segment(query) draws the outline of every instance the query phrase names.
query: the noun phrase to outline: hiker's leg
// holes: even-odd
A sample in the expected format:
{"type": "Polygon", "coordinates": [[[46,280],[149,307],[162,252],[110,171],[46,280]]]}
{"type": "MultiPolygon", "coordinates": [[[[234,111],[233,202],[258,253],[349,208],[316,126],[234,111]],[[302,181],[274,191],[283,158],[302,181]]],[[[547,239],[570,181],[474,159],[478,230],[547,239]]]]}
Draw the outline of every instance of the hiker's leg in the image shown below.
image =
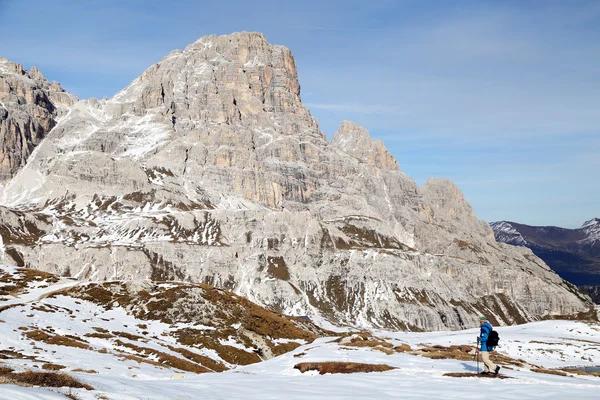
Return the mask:
{"type": "Polygon", "coordinates": [[[483,351],[481,352],[484,365],[484,371],[488,372],[493,371],[495,371],[496,367],[496,365],[490,360],[489,355],[490,353],[487,351],[483,351]]]}

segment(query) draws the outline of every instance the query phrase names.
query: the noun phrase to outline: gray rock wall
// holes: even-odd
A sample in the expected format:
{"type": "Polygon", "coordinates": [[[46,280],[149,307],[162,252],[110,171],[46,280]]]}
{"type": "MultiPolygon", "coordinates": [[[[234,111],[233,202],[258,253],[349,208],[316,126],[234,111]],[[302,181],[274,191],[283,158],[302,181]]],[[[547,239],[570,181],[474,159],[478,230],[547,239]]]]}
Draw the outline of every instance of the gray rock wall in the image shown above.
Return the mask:
{"type": "Polygon", "coordinates": [[[76,101],[75,97],[66,93],[57,82],[50,83],[35,66],[28,72],[19,64],[13,63],[0,56],[0,183],[9,179],[24,165],[35,147],[39,144],[55,125],[62,106],[67,106],[72,104],[76,101]]]}

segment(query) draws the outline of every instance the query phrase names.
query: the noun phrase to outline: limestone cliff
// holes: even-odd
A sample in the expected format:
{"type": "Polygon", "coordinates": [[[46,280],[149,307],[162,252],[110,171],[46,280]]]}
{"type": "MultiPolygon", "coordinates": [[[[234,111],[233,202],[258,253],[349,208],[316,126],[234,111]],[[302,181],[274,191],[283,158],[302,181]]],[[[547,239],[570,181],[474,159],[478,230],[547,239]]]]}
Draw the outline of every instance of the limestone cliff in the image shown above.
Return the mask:
{"type": "Polygon", "coordinates": [[[49,83],[41,72],[34,66],[28,73],[20,64],[13,63],[0,56],[0,184],[13,176],[18,169],[24,166],[33,149],[41,142],[46,135],[56,124],[62,106],[72,105],[76,101],[75,97],[67,93],[55,82],[49,83]]]}
{"type": "Polygon", "coordinates": [[[381,142],[371,139],[366,129],[345,121],[330,144],[302,102],[294,59],[288,48],[269,44],[261,33],[244,33],[204,37],[180,51],[176,49],[108,101],[86,100],[75,103],[42,142],[24,167],[5,187],[0,196],[0,253],[5,261],[85,279],[174,279],[208,283],[234,291],[256,302],[293,315],[319,315],[335,322],[406,329],[454,329],[473,325],[481,312],[499,323],[507,324],[552,317],[582,315],[591,308],[587,299],[559,278],[528,250],[497,243],[489,226],[478,219],[458,188],[449,181],[434,179],[420,187],[405,174],[381,142]]]}

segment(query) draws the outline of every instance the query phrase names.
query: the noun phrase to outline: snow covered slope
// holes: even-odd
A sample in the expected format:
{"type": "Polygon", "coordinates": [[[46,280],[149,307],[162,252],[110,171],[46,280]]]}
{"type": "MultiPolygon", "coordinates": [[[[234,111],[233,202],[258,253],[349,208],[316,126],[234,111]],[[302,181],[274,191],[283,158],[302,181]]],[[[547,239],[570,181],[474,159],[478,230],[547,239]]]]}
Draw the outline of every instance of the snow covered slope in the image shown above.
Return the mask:
{"type": "Polygon", "coordinates": [[[382,331],[338,338],[329,336],[315,339],[317,329],[306,322],[285,320],[272,314],[265,325],[259,322],[266,314],[246,305],[236,310],[235,304],[244,303],[244,299],[216,289],[170,283],[157,284],[151,300],[142,294],[150,283],[79,284],[34,271],[2,267],[0,274],[2,299],[0,303],[0,369],[9,367],[17,371],[63,371],[92,386],[95,390],[60,388],[32,388],[0,383],[0,400],[65,399],[64,393],[82,400],[250,399],[381,399],[412,398],[479,399],[483,390],[499,399],[532,398],[563,399],[568,396],[579,399],[594,399],[600,389],[600,377],[561,372],[564,376],[550,375],[547,370],[576,366],[597,365],[600,358],[600,324],[569,321],[549,321],[499,328],[501,343],[496,359],[503,365],[501,372],[506,379],[453,378],[444,374],[476,372],[477,365],[471,353],[478,329],[455,332],[410,333],[382,331]],[[293,367],[298,364],[321,362],[384,364],[394,368],[387,372],[357,373],[350,375],[321,375],[311,372],[302,373],[293,367]],[[260,358],[257,363],[243,365],[243,353],[260,358]],[[196,296],[181,296],[185,290],[199,290],[196,296]],[[273,358],[266,352],[279,348],[280,355],[273,358]],[[165,299],[175,304],[165,310],[165,299]],[[160,296],[169,291],[176,299],[160,296]],[[228,358],[236,354],[240,363],[228,358]],[[260,331],[267,326],[271,332],[260,331]]]}
{"type": "Polygon", "coordinates": [[[0,356],[8,366],[22,368],[38,367],[51,370],[78,371],[85,374],[100,373],[110,369],[111,374],[163,379],[179,372],[203,373],[221,371],[270,358],[311,342],[325,332],[305,320],[289,319],[264,309],[238,296],[210,286],[176,283],[133,282],[79,283],[74,280],[66,280],[38,271],[12,267],[0,267],[0,356]]]}

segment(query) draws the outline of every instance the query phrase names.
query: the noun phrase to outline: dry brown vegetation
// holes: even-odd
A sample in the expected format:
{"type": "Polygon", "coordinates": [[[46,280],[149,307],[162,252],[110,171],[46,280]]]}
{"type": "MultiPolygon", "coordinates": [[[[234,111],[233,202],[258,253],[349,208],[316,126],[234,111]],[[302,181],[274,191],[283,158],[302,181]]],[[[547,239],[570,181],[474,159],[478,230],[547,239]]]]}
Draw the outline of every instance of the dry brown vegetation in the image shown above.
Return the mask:
{"type": "Polygon", "coordinates": [[[15,373],[10,367],[0,366],[0,377],[5,378],[6,383],[12,383],[30,386],[53,387],[84,388],[88,390],[93,390],[93,387],[87,384],[82,383],[71,376],[64,373],[27,371],[20,373],[15,373]]]}
{"type": "MultiPolygon", "coordinates": [[[[289,343],[284,343],[277,345],[273,345],[271,348],[273,355],[276,356],[290,352],[301,346],[302,345],[296,342],[287,342],[289,343]]],[[[270,344],[272,343],[268,342],[266,342],[270,344]]]]}
{"type": "Polygon", "coordinates": [[[73,337],[69,337],[56,334],[57,335],[49,334],[39,329],[35,329],[24,334],[29,339],[36,341],[40,341],[48,344],[65,346],[79,348],[89,350],[92,348],[80,340],[73,337]]]}
{"type": "Polygon", "coordinates": [[[59,370],[64,369],[67,367],[59,364],[46,363],[42,365],[42,369],[47,370],[55,371],[59,370]]]}
{"type": "Polygon", "coordinates": [[[86,370],[87,369],[75,368],[77,369],[73,369],[72,372],[88,373],[91,374],[97,374],[98,372],[92,369],[86,370]]]}
{"type": "Polygon", "coordinates": [[[33,356],[26,355],[19,352],[13,350],[3,349],[4,350],[0,350],[0,359],[22,359],[31,360],[37,362],[44,362],[42,361],[37,359],[33,356]]]}
{"type": "MultiPolygon", "coordinates": [[[[472,346],[468,345],[452,345],[448,347],[438,345],[433,346],[428,346],[415,350],[410,354],[419,355],[433,359],[452,359],[464,361],[474,361],[476,357],[474,353],[476,349],[472,346]]],[[[523,367],[527,364],[524,360],[514,359],[497,352],[494,352],[491,357],[494,363],[501,365],[511,365],[519,367],[523,367]]]]}
{"type": "Polygon", "coordinates": [[[562,376],[568,376],[568,374],[562,371],[557,370],[553,370],[540,368],[535,368],[531,369],[532,372],[539,373],[555,375],[562,376]]]}
{"type": "Polygon", "coordinates": [[[467,377],[486,378],[505,379],[509,379],[512,378],[505,375],[498,374],[500,375],[490,374],[485,374],[469,372],[461,372],[457,373],[445,373],[444,376],[453,377],[467,377]]]}
{"type": "Polygon", "coordinates": [[[401,345],[394,347],[394,350],[397,352],[403,353],[412,351],[412,350],[411,346],[405,343],[401,344],[401,345]]]}
{"type": "Polygon", "coordinates": [[[188,328],[175,331],[174,334],[177,338],[179,343],[187,346],[191,346],[203,348],[207,348],[215,350],[222,359],[231,364],[244,365],[260,362],[261,360],[258,354],[245,351],[231,346],[223,345],[219,342],[218,337],[214,337],[206,333],[206,332],[188,328]]]}
{"type": "Polygon", "coordinates": [[[46,282],[49,284],[58,282],[59,278],[51,274],[44,272],[26,268],[18,268],[16,275],[9,274],[3,271],[0,271],[0,283],[10,284],[1,288],[0,289],[0,295],[8,295],[15,296],[25,291],[30,282],[46,282]]]}
{"type": "Polygon", "coordinates": [[[321,375],[329,373],[334,374],[339,373],[344,374],[355,373],[382,372],[395,369],[395,368],[385,364],[371,364],[347,362],[312,362],[308,363],[300,363],[295,365],[294,368],[299,370],[303,373],[309,371],[318,371],[321,375]]]}
{"type": "Polygon", "coordinates": [[[101,333],[95,332],[93,333],[88,333],[83,336],[94,338],[103,339],[110,339],[114,337],[115,336],[109,333],[101,333]]]}
{"type": "MultiPolygon", "coordinates": [[[[308,321],[285,317],[275,312],[267,310],[242,297],[206,284],[179,283],[174,287],[159,291],[143,290],[134,294],[129,292],[126,284],[119,282],[107,282],[102,284],[95,284],[67,289],[61,293],[93,302],[109,309],[117,305],[129,308],[138,319],[157,320],[170,324],[178,322],[196,323],[216,328],[209,331],[190,328],[177,330],[171,334],[183,345],[213,349],[228,363],[244,365],[261,361],[260,355],[265,349],[260,349],[253,338],[254,334],[261,336],[273,354],[279,355],[295,349],[300,344],[292,342],[277,345],[269,339],[301,339],[309,343],[321,335],[329,333],[317,327],[308,321]],[[249,349],[255,349],[255,352],[245,351],[232,346],[222,345],[220,341],[226,341],[232,338],[249,349]]],[[[133,340],[146,340],[142,337],[125,332],[109,332],[101,328],[95,328],[96,332],[85,336],[109,339],[108,334],[124,337],[133,340]]]]}
{"type": "Polygon", "coordinates": [[[464,361],[470,361],[474,360],[474,354],[470,353],[475,350],[473,346],[465,345],[458,346],[454,345],[447,347],[439,345],[435,345],[433,346],[426,346],[416,350],[412,353],[418,355],[433,359],[452,359],[464,361]]]}
{"type": "Polygon", "coordinates": [[[133,334],[127,333],[128,332],[113,331],[112,333],[113,335],[123,337],[130,340],[134,341],[145,340],[145,338],[141,336],[133,334]]]}
{"type": "MultiPolygon", "coordinates": [[[[382,352],[388,355],[394,354],[396,351],[394,348],[393,344],[382,339],[371,336],[373,335],[369,332],[360,332],[356,333],[349,333],[333,341],[342,344],[345,346],[356,347],[368,347],[382,352]]],[[[410,349],[410,345],[408,348],[410,349]]]]}
{"type": "Polygon", "coordinates": [[[210,358],[190,351],[186,349],[169,346],[169,349],[182,355],[186,358],[196,363],[200,364],[213,371],[218,372],[223,372],[229,369],[223,364],[210,358]]]}
{"type": "Polygon", "coordinates": [[[129,343],[125,343],[116,339],[115,344],[119,346],[125,347],[135,351],[142,358],[146,358],[152,356],[158,359],[158,364],[160,365],[195,373],[202,373],[211,372],[208,368],[190,361],[150,348],[137,346],[129,343]]]}
{"type": "Polygon", "coordinates": [[[578,375],[589,376],[600,377],[600,372],[590,372],[576,369],[572,368],[564,368],[561,370],[569,373],[578,375]]]}

